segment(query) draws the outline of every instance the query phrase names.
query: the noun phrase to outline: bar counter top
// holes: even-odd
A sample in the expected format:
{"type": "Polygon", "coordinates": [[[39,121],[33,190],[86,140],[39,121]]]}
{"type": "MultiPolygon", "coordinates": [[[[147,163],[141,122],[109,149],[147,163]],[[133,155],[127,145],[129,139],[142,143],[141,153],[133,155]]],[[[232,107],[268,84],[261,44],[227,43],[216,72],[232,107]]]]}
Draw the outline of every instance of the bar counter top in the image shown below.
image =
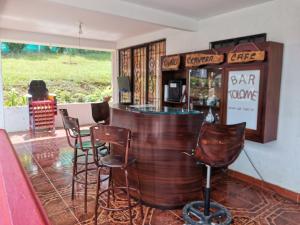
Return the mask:
{"type": "Polygon", "coordinates": [[[116,104],[112,106],[113,107],[111,108],[124,110],[132,112],[148,114],[157,114],[164,115],[162,114],[169,115],[184,115],[201,114],[201,112],[196,110],[190,110],[181,108],[167,107],[160,107],[152,105],[124,105],[116,104]]]}

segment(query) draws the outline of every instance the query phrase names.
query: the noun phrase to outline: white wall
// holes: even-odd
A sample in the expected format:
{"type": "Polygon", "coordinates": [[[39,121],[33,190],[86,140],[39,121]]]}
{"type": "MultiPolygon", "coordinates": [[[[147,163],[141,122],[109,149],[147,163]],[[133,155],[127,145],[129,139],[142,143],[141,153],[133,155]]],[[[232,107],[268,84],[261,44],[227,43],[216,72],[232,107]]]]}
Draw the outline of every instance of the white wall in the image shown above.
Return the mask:
{"type": "MultiPolygon", "coordinates": [[[[29,120],[28,107],[26,106],[20,106],[16,107],[4,107],[5,128],[8,132],[12,132],[23,131],[29,130],[29,120]]],[[[66,108],[68,111],[70,116],[73,117],[78,118],[79,120],[80,125],[89,125],[94,123],[92,116],[91,108],[91,104],[89,103],[73,103],[69,104],[59,104],[57,109],[62,108],[66,108]]],[[[58,112],[58,114],[55,118],[55,126],[58,127],[63,127],[62,120],[59,114],[58,112]]]]}
{"type": "Polygon", "coordinates": [[[118,55],[118,51],[116,50],[112,52],[112,75],[113,73],[111,84],[112,84],[113,94],[112,99],[113,97],[113,102],[117,103],[119,102],[119,98],[118,85],[117,78],[119,75],[119,71],[118,62],[119,58],[118,55]]]}
{"type": "MultiPolygon", "coordinates": [[[[92,117],[91,104],[92,103],[72,103],[70,104],[62,104],[58,105],[58,109],[63,108],[67,109],[69,114],[69,116],[74,117],[79,119],[80,126],[81,125],[89,125],[95,123],[92,117]]],[[[59,114],[56,118],[56,127],[63,127],[62,120],[59,114]]]]}
{"type": "MultiPolygon", "coordinates": [[[[144,35],[121,41],[117,44],[118,48],[126,47],[163,38],[167,38],[167,54],[179,53],[197,50],[206,49],[209,47],[209,42],[224,39],[260,33],[267,33],[268,40],[280,42],[284,43],[284,57],[281,89],[278,140],[267,144],[260,144],[248,141],[245,148],[266,181],[300,193],[300,178],[299,174],[300,168],[300,104],[299,97],[300,77],[299,73],[300,45],[300,0],[276,0],[271,2],[203,20],[199,24],[200,28],[198,32],[187,32],[168,29],[153,33],[144,35]]],[[[258,177],[243,153],[242,153],[238,160],[230,168],[258,178],[258,177]]]]}

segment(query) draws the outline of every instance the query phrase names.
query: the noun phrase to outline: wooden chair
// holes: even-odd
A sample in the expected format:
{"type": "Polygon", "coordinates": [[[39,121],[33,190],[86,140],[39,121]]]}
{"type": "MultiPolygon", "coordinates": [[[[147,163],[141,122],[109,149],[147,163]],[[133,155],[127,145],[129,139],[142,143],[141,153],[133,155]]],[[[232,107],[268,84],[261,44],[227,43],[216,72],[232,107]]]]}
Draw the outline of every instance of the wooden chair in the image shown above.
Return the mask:
{"type": "MultiPolygon", "coordinates": [[[[64,126],[64,123],[65,117],[69,117],[69,113],[68,113],[67,109],[63,108],[61,109],[59,109],[59,110],[62,120],[64,126]]],[[[80,135],[81,137],[85,137],[90,136],[90,129],[81,129],[80,131],[80,135]]]]}
{"type": "MultiPolygon", "coordinates": [[[[81,138],[88,136],[89,135],[82,135],[80,128],[78,119],[66,116],[63,117],[64,122],[64,126],[66,133],[67,139],[70,146],[74,149],[73,166],[72,189],[72,201],[74,198],[75,181],[76,182],[84,185],[84,208],[85,214],[87,211],[87,186],[90,184],[95,184],[95,182],[88,181],[88,171],[95,170],[95,167],[90,167],[88,166],[94,164],[94,161],[89,161],[89,155],[89,151],[92,150],[92,145],[90,140],[85,141],[81,138]],[[85,159],[84,163],[78,162],[79,157],[84,157],[85,159]],[[78,165],[84,165],[84,169],[78,171],[78,165]],[[84,172],[84,182],[78,176],[84,172]],[[84,154],[77,154],[79,149],[84,154]]],[[[93,143],[93,147],[97,150],[97,154],[102,154],[103,156],[107,154],[107,149],[104,142],[98,141],[93,143]]]]}
{"type": "Polygon", "coordinates": [[[33,135],[37,130],[49,130],[53,132],[55,131],[55,115],[57,115],[57,109],[56,96],[48,93],[48,88],[47,90],[46,83],[42,80],[32,80],[29,85],[28,94],[26,95],[28,104],[29,112],[29,129],[33,135]]]}
{"type": "Polygon", "coordinates": [[[198,225],[202,224],[209,225],[213,224],[216,225],[227,225],[231,224],[232,220],[230,212],[223,206],[215,202],[211,203],[210,198],[211,186],[210,188],[211,168],[227,167],[235,161],[244,147],[245,133],[245,129],[246,123],[242,123],[233,125],[210,124],[206,123],[201,127],[199,139],[194,155],[197,160],[206,165],[207,169],[206,185],[205,190],[205,200],[192,202],[186,205],[183,210],[183,217],[186,223],[192,225],[198,225]],[[204,209],[204,212],[201,210],[204,209]]]}
{"type": "Polygon", "coordinates": [[[59,109],[59,111],[61,115],[62,119],[64,118],[62,117],[68,117],[69,115],[68,111],[67,110],[67,109],[62,108],[64,109],[59,109]]]}
{"type": "Polygon", "coordinates": [[[141,203],[140,182],[139,184],[138,170],[137,173],[137,179],[138,187],[136,188],[130,186],[128,176],[128,168],[135,165],[136,159],[129,156],[130,145],[131,137],[131,131],[127,129],[113,126],[103,125],[99,125],[93,126],[89,129],[91,129],[91,138],[93,149],[94,156],[94,160],[99,169],[98,170],[98,176],[96,193],[95,216],[95,224],[97,224],[98,210],[99,207],[106,210],[111,211],[118,211],[129,210],[130,225],[133,225],[133,221],[132,208],[140,205],[141,214],[143,218],[143,209],[141,203]],[[123,155],[113,155],[110,150],[110,154],[101,158],[99,162],[96,148],[96,144],[101,140],[109,144],[109,146],[117,147],[123,149],[123,155]],[[119,208],[110,208],[110,199],[111,191],[114,196],[115,190],[124,190],[126,194],[128,205],[127,207],[119,208]],[[109,168],[109,181],[108,188],[99,193],[101,180],[100,181],[101,173],[101,166],[109,168]],[[119,169],[123,171],[125,176],[125,186],[115,186],[112,177],[112,170],[119,169]],[[107,207],[101,205],[99,206],[99,197],[106,193],[108,194],[107,201],[107,207]],[[138,195],[138,199],[136,203],[132,204],[130,194],[130,192],[134,192],[138,195]]]}
{"type": "Polygon", "coordinates": [[[91,103],[92,115],[93,118],[96,123],[109,124],[110,111],[108,102],[104,101],[106,102],[96,103],[91,103]]]}

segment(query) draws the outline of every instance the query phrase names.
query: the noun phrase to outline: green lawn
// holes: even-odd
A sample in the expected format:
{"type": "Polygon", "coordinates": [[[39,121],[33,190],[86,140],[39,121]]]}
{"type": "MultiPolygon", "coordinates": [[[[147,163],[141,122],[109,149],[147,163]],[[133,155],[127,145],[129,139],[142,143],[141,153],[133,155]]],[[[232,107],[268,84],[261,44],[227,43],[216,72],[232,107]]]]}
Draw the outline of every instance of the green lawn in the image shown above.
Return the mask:
{"type": "Polygon", "coordinates": [[[106,52],[93,52],[91,53],[79,54],[71,56],[66,54],[42,53],[23,53],[16,55],[7,55],[2,57],[2,66],[4,82],[4,98],[6,106],[25,104],[24,100],[20,97],[23,96],[27,93],[29,82],[34,79],[41,79],[45,81],[49,92],[57,95],[57,99],[59,103],[72,102],[86,102],[101,101],[103,97],[112,93],[111,86],[112,69],[111,54],[106,52]]]}

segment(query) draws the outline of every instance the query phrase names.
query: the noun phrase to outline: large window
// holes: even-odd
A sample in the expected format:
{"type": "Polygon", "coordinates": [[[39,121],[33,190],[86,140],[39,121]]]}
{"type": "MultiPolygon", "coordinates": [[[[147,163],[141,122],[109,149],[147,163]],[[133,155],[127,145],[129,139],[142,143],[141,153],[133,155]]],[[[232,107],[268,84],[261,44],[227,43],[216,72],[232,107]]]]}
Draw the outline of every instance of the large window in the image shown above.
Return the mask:
{"type": "Polygon", "coordinates": [[[141,104],[159,102],[160,96],[161,96],[160,92],[159,85],[161,81],[160,62],[161,56],[164,56],[166,53],[166,44],[165,40],[162,40],[137,46],[119,50],[119,66],[120,76],[129,76],[132,83],[132,91],[130,92],[120,94],[120,103],[126,103],[141,104]]]}
{"type": "Polygon", "coordinates": [[[111,81],[112,77],[112,67],[111,52],[93,51],[89,50],[44,46],[28,44],[2,43],[1,47],[2,51],[2,66],[4,85],[4,98],[5,106],[12,106],[25,105],[29,82],[35,79],[44,80],[50,93],[56,94],[58,103],[93,102],[102,101],[103,97],[113,94],[112,93],[111,81]]]}

